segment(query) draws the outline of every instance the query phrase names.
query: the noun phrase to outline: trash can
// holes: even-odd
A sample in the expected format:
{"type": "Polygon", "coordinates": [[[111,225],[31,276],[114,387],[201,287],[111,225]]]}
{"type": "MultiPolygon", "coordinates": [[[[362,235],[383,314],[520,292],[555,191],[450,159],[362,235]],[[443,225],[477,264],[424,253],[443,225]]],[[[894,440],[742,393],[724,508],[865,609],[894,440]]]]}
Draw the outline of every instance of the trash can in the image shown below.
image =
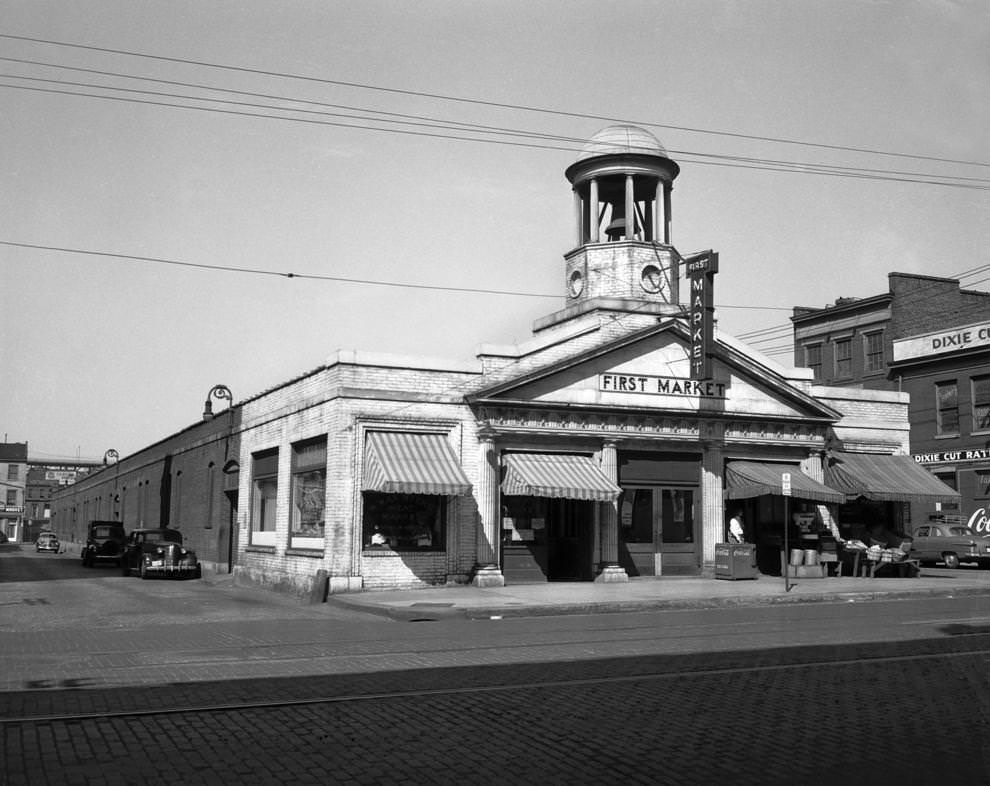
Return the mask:
{"type": "Polygon", "coordinates": [[[728,580],[751,579],[757,578],[758,574],[756,563],[756,555],[755,544],[743,543],[721,543],[715,545],[715,578],[728,580]]]}

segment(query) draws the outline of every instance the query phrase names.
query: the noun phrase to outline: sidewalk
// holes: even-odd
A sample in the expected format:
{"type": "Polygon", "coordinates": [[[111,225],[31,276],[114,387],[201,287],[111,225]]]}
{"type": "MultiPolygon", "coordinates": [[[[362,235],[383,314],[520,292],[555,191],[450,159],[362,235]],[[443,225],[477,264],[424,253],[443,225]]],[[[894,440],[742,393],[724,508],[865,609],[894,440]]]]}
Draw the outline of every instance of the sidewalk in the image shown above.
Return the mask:
{"type": "Polygon", "coordinates": [[[880,578],[850,577],[815,579],[792,579],[790,591],[785,591],[784,578],[771,576],[736,581],[697,577],[677,577],[632,579],[626,583],[602,584],[583,582],[528,584],[489,588],[459,585],[431,588],[330,595],[328,603],[403,620],[429,620],[454,617],[478,618],[588,614],[660,610],[717,608],[796,603],[832,603],[898,600],[927,597],[990,596],[990,572],[973,569],[945,570],[927,569],[917,578],[880,578]]]}

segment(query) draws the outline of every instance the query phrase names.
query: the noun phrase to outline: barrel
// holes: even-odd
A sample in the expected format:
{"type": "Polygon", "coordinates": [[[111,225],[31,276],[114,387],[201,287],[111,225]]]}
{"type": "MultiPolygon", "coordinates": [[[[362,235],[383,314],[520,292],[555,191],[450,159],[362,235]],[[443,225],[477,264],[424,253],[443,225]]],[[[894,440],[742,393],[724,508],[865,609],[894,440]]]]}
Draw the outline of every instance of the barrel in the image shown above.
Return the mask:
{"type": "Polygon", "coordinates": [[[790,565],[795,566],[799,566],[803,564],[804,556],[804,551],[800,549],[790,549],[790,565]]]}
{"type": "Polygon", "coordinates": [[[817,549],[806,549],[804,552],[804,564],[811,566],[819,564],[819,557],[817,549]]]}

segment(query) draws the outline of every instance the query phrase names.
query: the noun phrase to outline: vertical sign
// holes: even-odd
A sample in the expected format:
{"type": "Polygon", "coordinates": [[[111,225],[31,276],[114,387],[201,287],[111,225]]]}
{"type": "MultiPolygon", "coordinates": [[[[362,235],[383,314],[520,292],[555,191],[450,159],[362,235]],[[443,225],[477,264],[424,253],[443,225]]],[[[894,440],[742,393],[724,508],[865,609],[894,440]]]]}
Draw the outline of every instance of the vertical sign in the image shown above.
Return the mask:
{"type": "Polygon", "coordinates": [[[792,496],[791,473],[785,471],[782,475],[782,496],[792,496]]]}
{"type": "Polygon", "coordinates": [[[684,258],[684,265],[690,281],[690,298],[689,325],[691,338],[690,349],[690,375],[692,379],[705,380],[712,378],[712,366],[711,355],[714,338],[714,315],[713,286],[714,274],[718,272],[718,253],[708,250],[684,258]]]}

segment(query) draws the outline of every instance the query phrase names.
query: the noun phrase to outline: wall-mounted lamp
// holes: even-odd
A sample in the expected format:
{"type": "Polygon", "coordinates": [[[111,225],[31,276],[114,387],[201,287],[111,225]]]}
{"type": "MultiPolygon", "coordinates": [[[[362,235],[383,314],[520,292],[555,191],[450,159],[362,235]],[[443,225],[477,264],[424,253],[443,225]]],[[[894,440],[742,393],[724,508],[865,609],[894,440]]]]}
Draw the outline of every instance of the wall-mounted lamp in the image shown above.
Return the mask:
{"type": "Polygon", "coordinates": [[[213,386],[208,394],[204,405],[203,420],[210,420],[214,417],[211,398],[219,400],[227,399],[229,403],[229,407],[232,407],[233,399],[231,391],[227,386],[219,384],[213,386]]]}
{"type": "Polygon", "coordinates": [[[116,464],[119,460],[119,455],[117,450],[113,449],[109,449],[105,451],[103,459],[103,464],[108,466],[111,462],[116,464]]]}

